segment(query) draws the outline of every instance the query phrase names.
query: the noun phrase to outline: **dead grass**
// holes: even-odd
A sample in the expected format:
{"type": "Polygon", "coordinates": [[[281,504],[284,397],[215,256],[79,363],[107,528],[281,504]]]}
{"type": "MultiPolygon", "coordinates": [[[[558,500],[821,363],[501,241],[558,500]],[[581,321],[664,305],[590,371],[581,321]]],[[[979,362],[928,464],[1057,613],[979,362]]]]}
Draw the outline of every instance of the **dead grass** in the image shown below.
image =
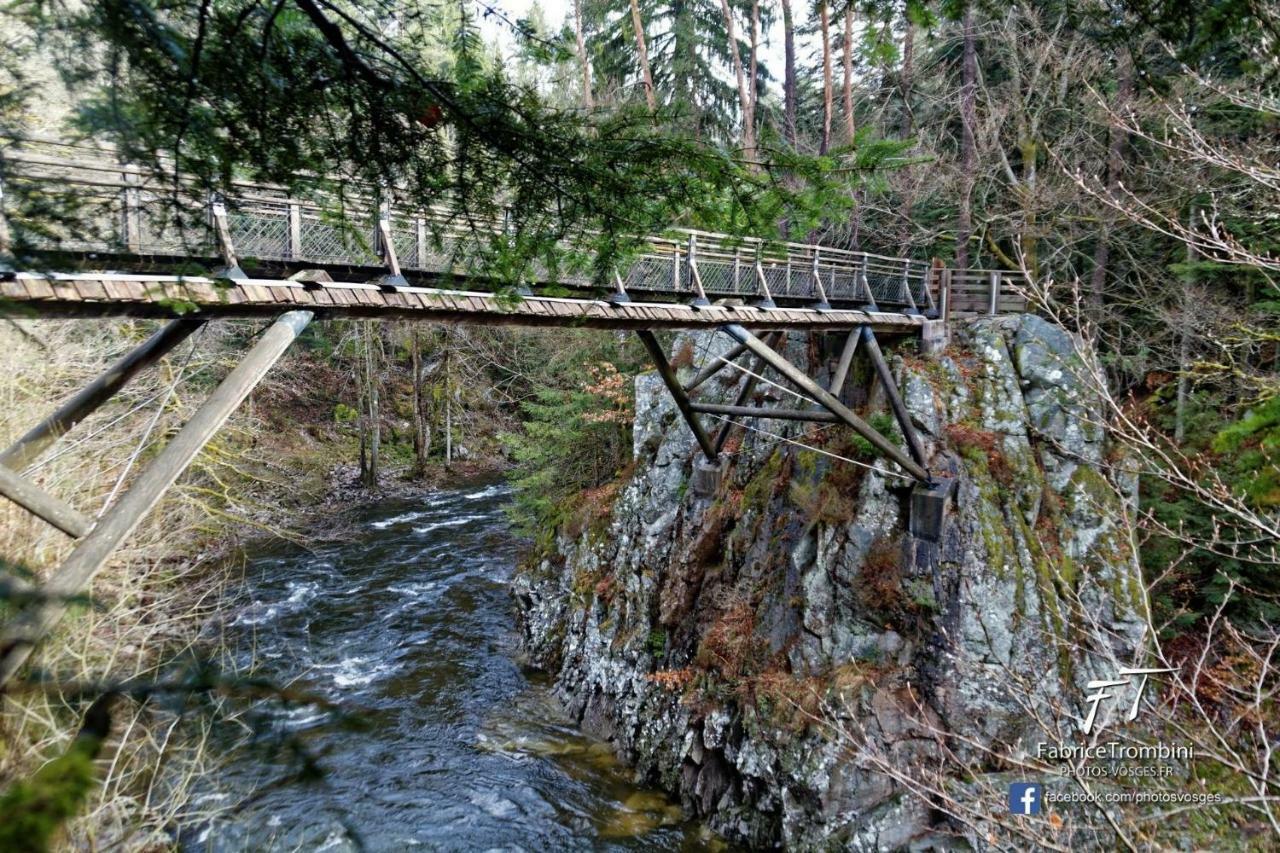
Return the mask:
{"type": "MultiPolygon", "coordinates": [[[[236,568],[222,557],[224,546],[246,529],[291,535],[280,523],[288,508],[306,503],[323,490],[324,475],[315,444],[299,430],[261,428],[252,401],[232,419],[97,576],[91,590],[91,605],[76,607],[29,661],[27,673],[43,672],[59,683],[100,683],[107,680],[156,678],[197,647],[198,631],[221,606],[236,568]],[[288,454],[301,468],[273,461],[288,454]]],[[[236,347],[257,325],[212,323],[46,451],[27,473],[31,481],[93,517],[124,489],[229,369],[236,347]]],[[[67,848],[141,850],[172,846],[171,826],[203,817],[190,798],[193,783],[218,761],[205,747],[213,721],[200,716],[179,716],[154,704],[123,700],[115,705],[111,738],[98,763],[97,785],[79,814],[64,829],[59,845],[67,848]]],[[[0,324],[6,369],[0,377],[0,445],[5,446],[156,327],[140,321],[24,321],[0,324]]],[[[83,701],[27,682],[15,685],[0,702],[0,789],[29,776],[44,762],[64,752],[79,724],[83,701]]],[[[7,501],[0,501],[0,554],[42,580],[71,551],[72,541],[7,501]]],[[[258,397],[286,400],[293,380],[286,361],[258,397]]],[[[202,653],[218,655],[219,643],[199,637],[202,653]]]]}

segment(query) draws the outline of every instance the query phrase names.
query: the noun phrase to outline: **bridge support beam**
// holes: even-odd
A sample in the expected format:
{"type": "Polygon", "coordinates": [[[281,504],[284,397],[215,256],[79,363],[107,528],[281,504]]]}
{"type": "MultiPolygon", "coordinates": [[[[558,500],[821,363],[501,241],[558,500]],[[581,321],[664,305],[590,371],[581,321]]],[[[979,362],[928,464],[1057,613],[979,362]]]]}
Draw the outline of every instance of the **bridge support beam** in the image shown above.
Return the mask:
{"type": "Polygon", "coordinates": [[[911,421],[909,413],[901,396],[873,331],[867,327],[863,327],[862,334],[866,349],[890,403],[891,408],[906,439],[913,459],[923,467],[926,463],[926,458],[922,443],[911,421]]]}
{"type": "Polygon", "coordinates": [[[653,332],[646,330],[638,330],[637,334],[648,351],[652,361],[675,401],[678,408],[694,435],[708,461],[714,464],[718,461],[718,452],[695,414],[690,401],[653,332]]]}
{"type": "Polygon", "coordinates": [[[74,508],[19,476],[7,467],[0,465],[0,493],[31,513],[69,536],[76,538],[82,537],[91,529],[93,522],[74,508]]]}
{"type": "Polygon", "coordinates": [[[845,406],[834,396],[784,357],[739,325],[730,324],[722,327],[725,332],[737,341],[746,345],[748,349],[799,389],[803,391],[869,442],[881,453],[896,463],[922,484],[932,482],[933,478],[923,464],[916,461],[845,406]]]}
{"type": "Polygon", "coordinates": [[[205,322],[203,318],[184,317],[172,321],[124,356],[61,406],[56,411],[30,430],[0,455],[0,464],[20,472],[47,447],[107,401],[140,371],[157,361],[188,337],[205,322]]]}
{"type": "Polygon", "coordinates": [[[125,540],[165,493],[312,319],[311,311],[291,311],[280,316],[148,467],[140,473],[122,497],[99,519],[95,527],[84,537],[41,590],[41,601],[33,603],[7,626],[0,641],[0,687],[14,675],[33,650],[65,614],[70,600],[83,594],[112,552],[125,540]]]}

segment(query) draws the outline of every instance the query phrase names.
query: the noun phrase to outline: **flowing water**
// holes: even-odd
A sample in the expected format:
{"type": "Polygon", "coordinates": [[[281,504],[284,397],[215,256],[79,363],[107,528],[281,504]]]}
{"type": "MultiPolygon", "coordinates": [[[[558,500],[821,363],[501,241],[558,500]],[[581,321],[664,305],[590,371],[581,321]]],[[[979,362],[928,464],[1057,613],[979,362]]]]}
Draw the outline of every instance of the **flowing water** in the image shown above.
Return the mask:
{"type": "Polygon", "coordinates": [[[243,747],[233,752],[208,798],[240,803],[231,816],[190,834],[185,847],[220,850],[346,849],[399,850],[417,846],[430,850],[702,849],[712,840],[661,793],[636,787],[605,746],[584,738],[568,723],[545,687],[530,680],[514,659],[513,611],[507,586],[517,546],[501,510],[509,492],[499,484],[482,484],[407,500],[402,498],[359,510],[356,537],[312,551],[277,548],[252,555],[246,573],[245,603],[229,622],[229,639],[242,664],[257,660],[257,674],[325,697],[359,713],[360,728],[345,730],[312,705],[272,711],[271,722],[317,754],[324,772],[319,781],[271,785],[287,765],[284,757],[265,758],[262,749],[243,747]]]}

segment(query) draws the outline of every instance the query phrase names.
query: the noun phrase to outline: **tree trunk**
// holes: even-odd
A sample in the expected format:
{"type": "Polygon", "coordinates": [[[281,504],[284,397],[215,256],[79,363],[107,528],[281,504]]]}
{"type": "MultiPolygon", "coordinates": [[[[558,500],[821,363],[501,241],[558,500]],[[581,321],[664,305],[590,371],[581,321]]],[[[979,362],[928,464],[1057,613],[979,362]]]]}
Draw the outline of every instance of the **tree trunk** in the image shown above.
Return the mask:
{"type": "MultiPolygon", "coordinates": [[[[1182,282],[1179,303],[1178,329],[1179,339],[1178,372],[1176,392],[1174,442],[1180,445],[1184,442],[1186,431],[1186,412],[1189,399],[1190,385],[1190,375],[1191,341],[1193,322],[1192,273],[1189,269],[1186,280],[1182,282]]],[[[1198,214],[1198,205],[1193,202],[1188,213],[1188,230],[1194,230],[1198,214]]],[[[1188,240],[1186,247],[1186,260],[1189,266],[1195,262],[1198,256],[1194,244],[1188,240]]]]}
{"type": "Polygon", "coordinates": [[[791,4],[791,0],[781,0],[783,15],[784,43],[784,137],[793,150],[797,146],[797,89],[794,23],[791,4]]]}
{"type": "Polygon", "coordinates": [[[361,480],[363,487],[371,489],[376,488],[378,484],[380,444],[380,418],[379,379],[375,343],[376,327],[374,321],[365,321],[362,335],[364,342],[362,381],[363,386],[362,393],[361,480]]]}
{"type": "Polygon", "coordinates": [[[903,105],[904,115],[901,135],[904,139],[910,137],[914,129],[914,115],[912,105],[914,62],[914,24],[906,12],[904,7],[904,14],[905,26],[902,57],[901,80],[901,94],[903,105]]]}
{"type": "Polygon", "coordinates": [[[430,430],[426,415],[426,401],[422,386],[422,368],[418,324],[411,324],[411,355],[413,427],[413,441],[416,473],[420,476],[425,473],[430,449],[430,430]]]}
{"type": "Polygon", "coordinates": [[[834,104],[829,8],[825,0],[820,0],[819,5],[820,26],[822,42],[823,76],[823,95],[824,99],[823,126],[820,147],[820,154],[826,154],[830,147],[834,104]]]}
{"type": "Polygon", "coordinates": [[[581,0],[574,0],[574,14],[576,45],[583,79],[583,94],[582,99],[584,108],[589,110],[593,108],[591,65],[587,54],[582,23],[581,0]]]}
{"type": "MultiPolygon", "coordinates": [[[[754,0],[752,7],[750,55],[749,60],[749,85],[751,112],[754,121],[757,110],[759,97],[758,86],[758,67],[759,45],[761,33],[759,0],[754,0]]],[[[754,139],[755,129],[754,125],[752,129],[754,139]]]]}
{"type": "Polygon", "coordinates": [[[845,117],[845,129],[848,142],[852,143],[856,130],[856,126],[853,105],[853,10],[852,3],[844,14],[843,74],[843,106],[845,117]]]}
{"type": "Polygon", "coordinates": [[[720,0],[730,49],[730,55],[736,79],[742,115],[742,139],[745,157],[749,161],[754,160],[755,154],[754,127],[754,118],[752,104],[746,78],[746,71],[741,60],[735,24],[728,0],[720,0]]]}
{"type": "MultiPolygon", "coordinates": [[[[1107,212],[1100,223],[1098,241],[1095,248],[1088,300],[1095,313],[1099,313],[1103,305],[1106,277],[1108,270],[1110,250],[1110,233],[1114,225],[1114,213],[1107,212]]],[[[1109,196],[1115,198],[1118,193],[1124,162],[1124,147],[1127,142],[1127,135],[1117,121],[1112,121],[1110,129],[1106,188],[1109,196]]],[[[1127,109],[1133,89],[1132,65],[1127,52],[1122,49],[1117,56],[1117,90],[1112,111],[1119,117],[1127,109]]]]}
{"type": "Polygon", "coordinates": [[[452,431],[452,416],[453,386],[451,374],[451,353],[452,335],[447,328],[445,334],[442,368],[443,378],[445,410],[444,438],[445,444],[445,461],[446,467],[451,464],[453,454],[452,431]]]}
{"type": "Polygon", "coordinates": [[[638,0],[630,0],[631,17],[636,41],[642,81],[648,108],[651,113],[656,112],[656,101],[643,26],[638,0]]]}
{"type": "Polygon", "coordinates": [[[962,271],[969,268],[969,245],[972,235],[972,197],[975,181],[976,83],[976,35],[972,6],[966,3],[962,20],[963,40],[962,63],[962,86],[960,96],[960,104],[962,124],[961,171],[961,194],[957,226],[956,267],[962,271]]]}

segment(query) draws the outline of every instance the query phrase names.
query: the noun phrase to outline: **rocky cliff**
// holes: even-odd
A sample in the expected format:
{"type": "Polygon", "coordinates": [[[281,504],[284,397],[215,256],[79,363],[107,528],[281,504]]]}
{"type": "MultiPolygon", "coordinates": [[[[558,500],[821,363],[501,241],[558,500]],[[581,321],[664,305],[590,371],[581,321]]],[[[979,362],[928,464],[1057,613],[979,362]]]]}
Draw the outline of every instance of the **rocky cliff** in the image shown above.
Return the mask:
{"type": "MultiPolygon", "coordinates": [[[[1091,416],[1101,409],[1076,376],[1077,340],[1030,315],[979,320],[959,329],[946,355],[926,360],[901,344],[890,361],[935,470],[952,470],[958,485],[940,544],[919,542],[906,533],[909,486],[844,427],[748,422],[775,435],[747,431],[729,442],[729,463],[719,491],[707,497],[688,487],[697,447],[656,375],[638,377],[634,475],[584,506],[584,521],[559,535],[555,551],[525,566],[515,584],[529,661],[552,672],[560,697],[586,730],[610,740],[638,774],[677,792],[686,808],[728,837],[759,846],[926,849],[975,834],[912,797],[903,784],[915,767],[1001,772],[985,745],[1028,743],[1081,710],[1085,681],[1113,672],[1114,661],[1130,661],[1142,640],[1143,592],[1125,521],[1124,488],[1099,474],[1109,448],[1091,416]],[[1065,717],[1035,713],[1038,708],[1066,709],[1065,717]],[[784,432],[817,450],[781,441],[784,432]]],[[[849,382],[846,401],[899,441],[867,364],[849,382]]],[[[818,376],[831,369],[831,353],[806,336],[793,335],[788,355],[818,376]]],[[[676,343],[689,363],[728,348],[728,342],[699,335],[676,343]]],[[[710,402],[731,399],[740,376],[726,369],[700,392],[710,402]]],[[[793,406],[796,400],[767,384],[758,401],[793,406]]]]}

